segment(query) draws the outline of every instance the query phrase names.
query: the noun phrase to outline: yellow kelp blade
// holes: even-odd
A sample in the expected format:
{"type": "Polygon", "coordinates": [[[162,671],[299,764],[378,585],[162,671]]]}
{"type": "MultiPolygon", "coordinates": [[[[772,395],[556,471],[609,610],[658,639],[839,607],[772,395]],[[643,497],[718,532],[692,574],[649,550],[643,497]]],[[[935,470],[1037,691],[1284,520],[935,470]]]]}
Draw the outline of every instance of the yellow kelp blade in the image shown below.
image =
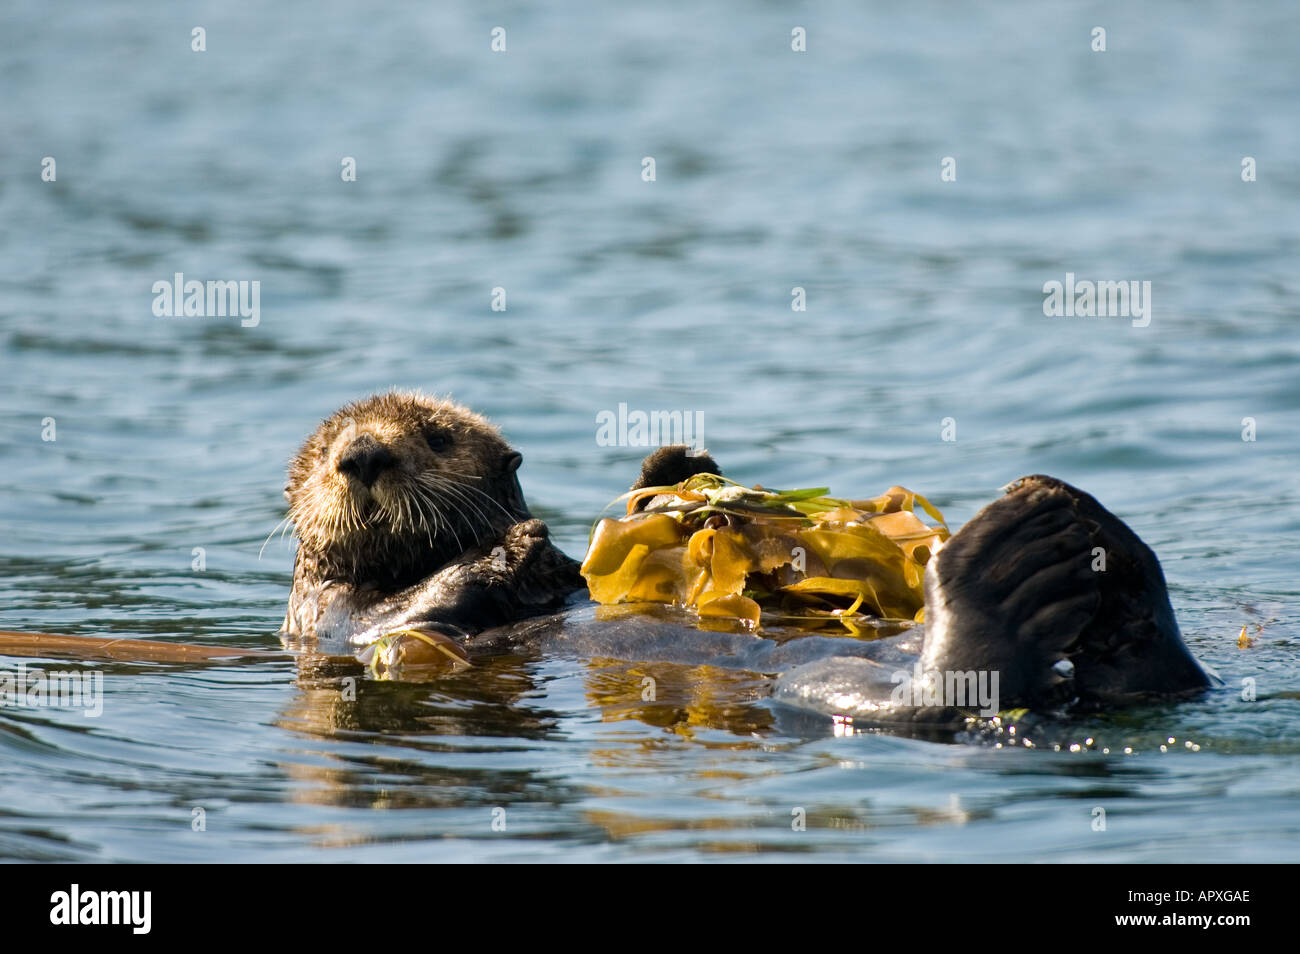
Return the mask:
{"type": "Polygon", "coordinates": [[[614,572],[622,566],[633,548],[638,545],[643,545],[652,550],[683,543],[688,535],[681,523],[673,516],[665,514],[648,515],[636,515],[618,520],[606,518],[598,521],[588,552],[581,569],[584,575],[603,576],[614,572]]]}
{"type": "Polygon", "coordinates": [[[739,621],[743,625],[751,629],[758,625],[761,613],[759,603],[742,595],[730,594],[707,594],[700,599],[696,608],[700,617],[715,618],[720,617],[739,621]]]}
{"type": "Polygon", "coordinates": [[[694,610],[703,618],[729,618],[752,629],[766,609],[787,620],[802,602],[807,620],[839,619],[849,628],[859,609],[883,618],[910,620],[923,616],[923,574],[925,564],[948,535],[941,513],[922,496],[897,486],[878,497],[854,501],[826,496],[826,488],[778,491],[747,487],[714,475],[698,475],[673,488],[653,488],[658,499],[653,513],[633,512],[618,520],[602,519],[594,529],[583,571],[593,599],[602,604],[645,601],[680,605],[694,610]],[[940,523],[929,527],[913,513],[917,506],[940,523]]]}

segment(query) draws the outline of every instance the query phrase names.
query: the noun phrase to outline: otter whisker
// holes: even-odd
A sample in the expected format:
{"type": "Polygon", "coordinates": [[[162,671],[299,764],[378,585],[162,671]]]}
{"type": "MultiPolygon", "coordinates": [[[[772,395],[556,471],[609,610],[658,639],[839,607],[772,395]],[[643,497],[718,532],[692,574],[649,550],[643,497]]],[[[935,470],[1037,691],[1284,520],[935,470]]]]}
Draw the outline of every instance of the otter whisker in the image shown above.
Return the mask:
{"type": "Polygon", "coordinates": [[[432,520],[433,527],[430,542],[431,547],[435,545],[434,540],[444,534],[444,519],[433,492],[426,487],[421,486],[419,492],[421,496],[421,506],[422,512],[427,514],[432,520]]]}
{"type": "Polygon", "coordinates": [[[414,507],[414,502],[412,498],[409,494],[405,494],[402,499],[404,513],[403,520],[403,526],[412,530],[416,529],[413,507],[414,507]]]}
{"type": "MultiPolygon", "coordinates": [[[[429,475],[422,474],[417,476],[417,482],[422,488],[434,510],[445,518],[450,515],[438,504],[449,504],[453,501],[439,484],[430,479],[429,475]]],[[[451,522],[449,518],[446,521],[449,532],[452,528],[451,522]]],[[[472,525],[468,525],[472,530],[472,525]]]]}
{"type": "Polygon", "coordinates": [[[415,501],[413,510],[419,516],[420,525],[424,530],[430,549],[434,547],[433,536],[433,531],[430,525],[426,508],[428,504],[426,497],[427,491],[416,483],[412,485],[411,489],[415,501]]]}
{"type": "MultiPolygon", "coordinates": [[[[473,537],[477,538],[480,534],[476,528],[476,524],[474,520],[470,519],[470,516],[462,506],[454,506],[450,508],[451,512],[473,537]]],[[[454,497],[444,498],[449,504],[454,503],[461,503],[454,497]]],[[[485,529],[490,529],[492,525],[484,520],[485,529]]]]}
{"type": "MultiPolygon", "coordinates": [[[[490,528],[492,524],[487,516],[470,498],[449,482],[439,482],[438,489],[450,495],[462,504],[468,504],[477,514],[485,526],[490,528]]],[[[472,530],[473,525],[467,520],[468,524],[472,530]]],[[[464,516],[463,509],[460,514],[464,516]]]]}
{"type": "MultiPolygon", "coordinates": [[[[489,529],[494,526],[493,520],[475,502],[466,491],[471,491],[483,497],[488,496],[480,490],[457,482],[443,475],[430,475],[430,480],[441,490],[453,496],[460,501],[472,507],[482,521],[484,528],[489,529]]],[[[491,501],[513,522],[517,519],[515,515],[494,500],[491,501]]]]}
{"type": "Polygon", "coordinates": [[[455,475],[443,473],[435,476],[442,480],[456,485],[460,488],[477,495],[496,507],[513,522],[517,519],[517,515],[513,513],[503,505],[497,499],[480,488],[464,482],[465,479],[482,480],[478,475],[455,475]]]}
{"type": "MultiPolygon", "coordinates": [[[[427,528],[429,515],[433,518],[434,523],[432,532],[433,536],[440,532],[442,525],[441,517],[435,501],[428,489],[418,479],[409,486],[418,505],[418,509],[427,528]]],[[[430,541],[431,547],[433,542],[430,535],[430,541]]]]}
{"type": "MultiPolygon", "coordinates": [[[[450,533],[455,541],[458,548],[462,551],[465,549],[462,543],[456,528],[455,523],[451,518],[451,513],[437,504],[447,502],[435,494],[431,498],[434,509],[442,518],[443,524],[450,533]]],[[[467,529],[472,530],[472,526],[467,524],[467,529]]],[[[457,510],[456,515],[461,516],[457,510]]]]}
{"type": "Polygon", "coordinates": [[[275,525],[264,540],[259,550],[258,559],[260,560],[266,547],[272,538],[276,533],[278,529],[281,533],[281,537],[283,537],[283,533],[287,530],[290,522],[290,517],[286,516],[275,525]]]}
{"type": "Polygon", "coordinates": [[[427,495],[426,491],[416,482],[412,488],[414,493],[418,496],[418,508],[423,522],[429,534],[436,534],[439,528],[437,513],[427,495]],[[429,522],[432,517],[432,524],[429,522]]]}

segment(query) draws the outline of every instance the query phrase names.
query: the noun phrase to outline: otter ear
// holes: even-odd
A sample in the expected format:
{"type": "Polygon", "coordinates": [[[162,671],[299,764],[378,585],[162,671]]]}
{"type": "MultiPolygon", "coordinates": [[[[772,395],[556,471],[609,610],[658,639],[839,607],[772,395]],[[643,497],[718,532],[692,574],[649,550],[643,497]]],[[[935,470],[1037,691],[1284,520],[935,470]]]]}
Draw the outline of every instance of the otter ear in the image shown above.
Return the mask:
{"type": "Polygon", "coordinates": [[[501,488],[504,506],[518,519],[527,519],[531,517],[516,473],[522,461],[522,455],[514,451],[509,451],[502,457],[501,488]]]}

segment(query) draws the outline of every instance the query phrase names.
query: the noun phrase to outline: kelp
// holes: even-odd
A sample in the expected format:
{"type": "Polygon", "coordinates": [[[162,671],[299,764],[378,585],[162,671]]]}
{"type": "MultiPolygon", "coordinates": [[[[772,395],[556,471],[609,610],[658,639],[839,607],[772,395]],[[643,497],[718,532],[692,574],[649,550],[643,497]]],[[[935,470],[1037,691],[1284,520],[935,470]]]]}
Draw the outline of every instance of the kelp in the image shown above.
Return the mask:
{"type": "Polygon", "coordinates": [[[453,638],[429,627],[409,627],[387,633],[368,645],[358,655],[358,660],[369,669],[372,675],[381,680],[403,678],[412,670],[418,672],[431,669],[439,672],[467,668],[472,665],[466,650],[453,638]]]}
{"type": "Polygon", "coordinates": [[[604,604],[639,602],[664,603],[687,607],[704,619],[727,619],[753,630],[763,620],[802,623],[835,623],[855,632],[867,617],[916,621],[923,618],[923,576],[926,563],[949,534],[941,513],[922,496],[897,485],[874,499],[852,500],[828,496],[828,487],[780,491],[742,485],[716,475],[700,473],[675,486],[645,488],[625,495],[627,515],[595,524],[582,570],[594,601],[604,604]],[[928,525],[915,513],[918,508],[938,524],[928,525]]]}

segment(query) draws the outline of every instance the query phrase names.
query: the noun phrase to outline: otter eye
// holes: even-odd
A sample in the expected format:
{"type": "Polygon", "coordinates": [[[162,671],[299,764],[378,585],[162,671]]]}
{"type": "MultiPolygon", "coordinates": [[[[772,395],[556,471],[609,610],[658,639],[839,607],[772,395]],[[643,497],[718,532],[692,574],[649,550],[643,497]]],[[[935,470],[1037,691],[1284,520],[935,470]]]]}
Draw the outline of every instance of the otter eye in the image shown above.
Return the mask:
{"type": "Polygon", "coordinates": [[[430,449],[436,452],[441,452],[447,449],[450,443],[450,436],[441,430],[431,430],[426,433],[426,440],[430,449]]]}

